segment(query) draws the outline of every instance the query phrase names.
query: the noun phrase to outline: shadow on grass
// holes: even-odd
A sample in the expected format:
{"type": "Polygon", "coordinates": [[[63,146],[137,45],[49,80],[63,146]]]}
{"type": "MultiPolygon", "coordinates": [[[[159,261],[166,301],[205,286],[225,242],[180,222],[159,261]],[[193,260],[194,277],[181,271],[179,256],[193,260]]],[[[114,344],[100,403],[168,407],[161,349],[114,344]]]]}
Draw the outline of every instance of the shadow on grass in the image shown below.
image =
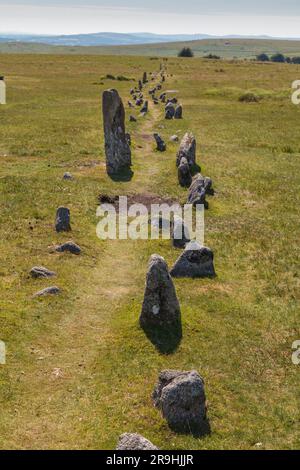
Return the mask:
{"type": "Polygon", "coordinates": [[[166,354],[166,355],[174,353],[177,349],[181,341],[182,337],[182,329],[181,322],[177,324],[172,326],[166,327],[158,327],[141,325],[142,328],[147,337],[151,342],[157,349],[161,354],[166,354]]]}
{"type": "Polygon", "coordinates": [[[131,181],[134,175],[134,173],[131,169],[127,168],[117,173],[111,174],[110,172],[108,175],[113,181],[118,182],[127,182],[131,181]]]}
{"type": "Polygon", "coordinates": [[[190,170],[192,177],[193,177],[199,173],[201,173],[201,167],[197,164],[195,163],[190,169],[190,170]]]}
{"type": "Polygon", "coordinates": [[[204,419],[206,420],[203,420],[199,423],[192,426],[188,423],[187,424],[184,428],[178,426],[172,425],[171,423],[167,423],[172,431],[178,434],[183,434],[187,435],[191,434],[194,438],[202,438],[211,435],[211,429],[210,422],[208,418],[204,419]]]}

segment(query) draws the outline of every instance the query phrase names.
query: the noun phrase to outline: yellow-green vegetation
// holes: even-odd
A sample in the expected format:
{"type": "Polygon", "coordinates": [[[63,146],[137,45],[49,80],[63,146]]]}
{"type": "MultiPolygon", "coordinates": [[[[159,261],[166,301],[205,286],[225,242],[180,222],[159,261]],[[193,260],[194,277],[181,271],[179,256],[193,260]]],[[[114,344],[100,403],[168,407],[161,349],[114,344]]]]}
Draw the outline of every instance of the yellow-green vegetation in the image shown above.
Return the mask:
{"type": "Polygon", "coordinates": [[[112,46],[55,46],[46,44],[14,42],[6,43],[0,43],[0,53],[13,53],[64,54],[120,55],[157,56],[177,56],[182,49],[187,47],[192,49],[195,57],[202,57],[211,54],[220,56],[222,58],[231,59],[235,58],[244,59],[255,59],[257,55],[264,53],[270,55],[281,53],[287,56],[300,56],[300,41],[294,40],[252,39],[205,39],[193,41],[138,45],[112,46]]]}
{"type": "Polygon", "coordinates": [[[235,62],[172,58],[166,61],[168,76],[165,89],[177,90],[185,111],[183,121],[163,121],[163,108],[151,105],[150,114],[127,126],[132,135],[134,176],[130,182],[113,182],[105,172],[101,108],[101,93],[105,88],[116,87],[126,104],[133,82],[109,80],[106,75],[140,78],[143,71],[159,70],[159,62],[149,58],[88,56],[1,55],[0,67],[7,80],[7,106],[0,106],[0,201],[1,205],[0,272],[0,337],[7,345],[7,364],[0,367],[0,448],[113,449],[122,432],[139,432],[162,449],[250,449],[259,447],[266,449],[299,449],[299,370],[292,363],[292,342],[300,338],[299,325],[299,128],[300,108],[290,103],[291,82],[300,78],[300,66],[235,62]],[[164,255],[170,267],[180,253],[167,241],[100,241],[96,236],[98,194],[120,195],[151,193],[185,202],[187,191],[178,186],[175,162],[177,145],[168,140],[176,132],[181,138],[187,129],[194,132],[198,142],[197,158],[203,173],[213,179],[216,192],[206,213],[206,244],[214,250],[217,276],[214,280],[176,280],[175,284],[182,309],[183,339],[175,353],[161,355],[145,336],[138,323],[149,256],[153,253],[164,255]],[[152,403],[151,394],[159,372],[166,368],[198,370],[205,380],[212,434],[202,439],[172,433],[152,403]],[[61,204],[71,209],[72,234],[56,234],[54,230],[55,210],[61,204]],[[84,250],[81,256],[53,253],[49,247],[72,238],[84,250]],[[54,280],[33,280],[27,274],[33,265],[42,265],[58,273],[54,280]],[[33,294],[42,288],[54,284],[63,290],[59,296],[32,299],[33,294]],[[151,134],[157,130],[168,143],[167,153],[157,153],[151,134]],[[240,102],[239,97],[248,93],[261,97],[257,102],[240,102]],[[62,180],[65,170],[74,174],[74,181],[62,180]]]}

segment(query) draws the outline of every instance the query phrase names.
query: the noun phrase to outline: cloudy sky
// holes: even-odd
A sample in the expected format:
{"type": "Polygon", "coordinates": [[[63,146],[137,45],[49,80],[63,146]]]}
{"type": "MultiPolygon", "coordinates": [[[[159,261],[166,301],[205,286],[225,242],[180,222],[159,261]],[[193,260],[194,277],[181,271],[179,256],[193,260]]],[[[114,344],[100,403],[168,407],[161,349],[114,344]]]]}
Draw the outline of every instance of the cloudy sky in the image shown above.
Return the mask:
{"type": "Polygon", "coordinates": [[[251,35],[260,35],[264,34],[281,37],[300,37],[300,0],[149,0],[38,0],[0,0],[0,32],[18,32],[52,34],[67,34],[111,31],[116,32],[143,32],[166,33],[202,33],[218,35],[236,34],[251,35]]]}

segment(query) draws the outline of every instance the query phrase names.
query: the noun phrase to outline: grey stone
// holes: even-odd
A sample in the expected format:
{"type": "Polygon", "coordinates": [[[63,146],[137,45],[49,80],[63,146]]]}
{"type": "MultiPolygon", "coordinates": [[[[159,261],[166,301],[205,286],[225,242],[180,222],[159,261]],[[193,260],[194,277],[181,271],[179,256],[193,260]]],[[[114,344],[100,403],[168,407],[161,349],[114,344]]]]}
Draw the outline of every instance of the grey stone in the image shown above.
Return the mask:
{"type": "Polygon", "coordinates": [[[175,216],[174,217],[172,231],[172,243],[175,248],[185,248],[186,244],[190,242],[190,235],[188,229],[188,228],[184,223],[184,222],[181,217],[175,216]]]}
{"type": "Polygon", "coordinates": [[[201,174],[197,174],[193,179],[189,191],[187,203],[195,206],[198,204],[203,204],[208,209],[208,204],[206,200],[206,194],[213,195],[214,191],[212,187],[212,181],[210,178],[202,176],[201,174]]]}
{"type": "Polygon", "coordinates": [[[181,142],[179,150],[177,156],[177,167],[178,167],[182,158],[185,157],[187,160],[190,167],[194,166],[196,162],[196,140],[192,133],[186,133],[183,138],[181,142]]]}
{"type": "Polygon", "coordinates": [[[33,296],[36,297],[40,297],[48,295],[57,295],[61,292],[59,288],[55,286],[53,286],[44,289],[38,292],[33,296]]]}
{"type": "Polygon", "coordinates": [[[81,253],[81,249],[78,245],[71,241],[69,241],[67,242],[62,244],[55,247],[55,251],[60,252],[69,252],[72,254],[78,255],[81,253]]]}
{"type": "Polygon", "coordinates": [[[210,278],[215,276],[214,261],[214,256],[212,250],[206,247],[201,246],[201,245],[194,241],[192,241],[186,246],[185,250],[178,259],[175,263],[170,272],[171,276],[177,278],[204,278],[208,277],[210,278]]]}
{"type": "Polygon", "coordinates": [[[179,137],[176,135],[174,135],[170,137],[170,141],[174,142],[178,142],[179,141],[179,137]]]}
{"type": "Polygon", "coordinates": [[[46,268],[42,266],[34,266],[30,271],[30,273],[31,277],[36,278],[48,278],[56,276],[56,273],[52,271],[51,271],[46,268]]]}
{"type": "Polygon", "coordinates": [[[207,420],[206,416],[207,410],[204,384],[203,380],[197,371],[188,371],[184,372],[173,370],[165,370],[160,373],[158,382],[153,393],[153,398],[155,406],[161,410],[162,415],[167,421],[171,429],[177,432],[188,433],[200,432],[207,420]]]}
{"type": "Polygon", "coordinates": [[[56,215],[55,228],[57,232],[70,231],[71,231],[70,218],[70,211],[68,208],[64,207],[59,207],[57,210],[56,215]]]}
{"type": "Polygon", "coordinates": [[[182,158],[181,159],[180,164],[178,168],[178,176],[179,184],[183,187],[190,187],[190,186],[192,182],[192,176],[190,171],[190,167],[186,158],[184,157],[182,158]]]}
{"type": "Polygon", "coordinates": [[[65,172],[63,176],[63,179],[66,180],[72,180],[73,178],[72,174],[69,172],[65,172]]]}
{"type": "Polygon", "coordinates": [[[143,77],[143,81],[142,79],[144,85],[145,84],[146,84],[148,80],[147,79],[147,72],[144,72],[143,77]]]}
{"type": "Polygon", "coordinates": [[[126,140],[125,129],[125,112],[123,104],[117,90],[108,90],[103,92],[103,117],[105,141],[106,165],[108,174],[115,174],[122,170],[131,166],[131,153],[130,148],[126,140]]]}
{"type": "Polygon", "coordinates": [[[152,255],[150,259],[146,280],[146,285],[143,304],[140,319],[140,323],[143,328],[155,327],[176,326],[181,322],[181,315],[180,308],[175,289],[172,279],[169,273],[166,261],[160,255],[152,255]]]}
{"type": "Polygon", "coordinates": [[[143,106],[141,110],[141,113],[147,113],[148,111],[148,101],[145,101],[143,106]]]}
{"type": "Polygon", "coordinates": [[[141,106],[143,103],[143,99],[142,98],[138,98],[136,101],[136,106],[141,106]]]}
{"type": "Polygon", "coordinates": [[[145,451],[156,450],[160,450],[155,446],[148,440],[139,434],[133,433],[126,433],[120,436],[118,444],[116,450],[122,451],[133,450],[145,451]]]}
{"type": "Polygon", "coordinates": [[[133,116],[131,115],[129,119],[131,123],[132,122],[137,122],[137,119],[133,116]]]}
{"type": "Polygon", "coordinates": [[[174,118],[177,119],[182,119],[183,110],[181,105],[178,105],[175,110],[175,113],[174,118]]]}
{"type": "Polygon", "coordinates": [[[139,90],[141,91],[143,87],[143,84],[141,80],[139,80],[138,85],[139,90]]]}
{"type": "Polygon", "coordinates": [[[164,141],[159,134],[155,133],[154,134],[154,138],[156,142],[157,146],[157,150],[161,152],[167,151],[166,150],[166,145],[164,141]]]}
{"type": "Polygon", "coordinates": [[[165,108],[165,119],[166,119],[170,120],[174,118],[175,113],[175,109],[174,107],[170,102],[165,108]]]}

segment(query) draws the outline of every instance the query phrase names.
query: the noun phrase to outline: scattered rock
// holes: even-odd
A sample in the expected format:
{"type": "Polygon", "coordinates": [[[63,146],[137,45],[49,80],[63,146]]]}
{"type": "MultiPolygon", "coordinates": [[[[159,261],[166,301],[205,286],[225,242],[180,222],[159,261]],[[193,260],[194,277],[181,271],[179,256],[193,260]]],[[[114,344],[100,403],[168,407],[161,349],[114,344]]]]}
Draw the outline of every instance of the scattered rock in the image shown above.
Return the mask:
{"type": "Polygon", "coordinates": [[[154,450],[158,450],[158,448],[154,446],[151,442],[139,434],[134,434],[126,433],[120,436],[118,444],[116,450],[122,451],[133,450],[139,450],[143,451],[154,450]]]}
{"type": "Polygon", "coordinates": [[[143,103],[143,99],[142,98],[138,98],[136,101],[136,106],[141,106],[143,103]]]}
{"type": "Polygon", "coordinates": [[[181,278],[198,278],[215,277],[214,260],[214,256],[212,250],[206,247],[201,246],[198,242],[192,241],[186,246],[185,250],[178,259],[172,268],[170,273],[172,277],[181,278]]]}
{"type": "Polygon", "coordinates": [[[137,122],[137,119],[133,116],[131,115],[129,119],[131,123],[132,122],[137,122]]]}
{"type": "Polygon", "coordinates": [[[206,200],[206,194],[213,195],[214,191],[212,187],[212,181],[209,177],[204,177],[200,174],[197,174],[193,179],[189,191],[187,203],[195,206],[198,204],[203,204],[208,209],[208,204],[206,200]]]}
{"type": "Polygon", "coordinates": [[[31,277],[36,278],[47,278],[56,276],[56,273],[47,269],[47,268],[40,266],[36,266],[31,269],[30,272],[31,277]]]}
{"type": "Polygon", "coordinates": [[[181,105],[178,105],[175,110],[175,113],[174,118],[177,119],[182,119],[183,110],[181,105]]]}
{"type": "Polygon", "coordinates": [[[160,255],[152,255],[150,259],[146,280],[146,285],[142,310],[140,318],[140,323],[143,328],[166,326],[174,326],[181,322],[181,315],[180,308],[175,289],[172,279],[169,273],[166,261],[160,255]]]}
{"type": "Polygon", "coordinates": [[[66,180],[72,180],[73,178],[72,174],[68,172],[66,172],[65,174],[64,172],[63,179],[66,180]]]}
{"type": "Polygon", "coordinates": [[[181,159],[180,164],[178,168],[178,176],[179,184],[183,187],[190,187],[190,186],[192,182],[192,176],[190,171],[190,167],[186,158],[184,157],[182,158],[181,159]]]}
{"type": "Polygon", "coordinates": [[[194,166],[196,162],[196,140],[192,133],[186,133],[183,138],[181,142],[179,150],[177,156],[177,168],[180,164],[180,160],[184,157],[186,158],[190,167],[194,166]]]}
{"type": "Polygon", "coordinates": [[[78,245],[71,241],[67,242],[55,247],[55,251],[58,252],[69,252],[72,254],[78,255],[81,253],[81,249],[78,245]]]}
{"type": "Polygon", "coordinates": [[[207,423],[206,414],[207,410],[206,403],[206,399],[203,380],[200,376],[197,371],[192,371],[184,372],[173,370],[166,370],[160,373],[158,383],[155,388],[153,394],[154,405],[161,410],[163,416],[167,421],[171,429],[177,432],[202,434],[202,431],[207,432],[207,423]]]}
{"type": "Polygon", "coordinates": [[[58,207],[56,215],[55,228],[57,232],[70,231],[71,231],[70,218],[70,211],[68,208],[62,207],[58,207]]]}
{"type": "Polygon", "coordinates": [[[103,92],[103,116],[104,126],[105,144],[106,162],[108,174],[115,174],[122,170],[131,166],[131,153],[130,148],[126,140],[125,129],[125,112],[123,104],[117,90],[112,89],[103,92]]]}
{"type": "Polygon", "coordinates": [[[176,135],[174,135],[170,137],[170,141],[174,142],[178,142],[179,141],[179,137],[176,135]]]}
{"type": "Polygon", "coordinates": [[[55,286],[53,286],[44,289],[38,292],[33,296],[35,297],[39,297],[49,295],[57,295],[61,292],[59,288],[55,286]]]}
{"type": "Polygon", "coordinates": [[[155,133],[154,136],[154,138],[156,142],[157,146],[157,150],[161,152],[167,151],[166,150],[166,145],[164,141],[160,136],[159,134],[155,133]]]}

